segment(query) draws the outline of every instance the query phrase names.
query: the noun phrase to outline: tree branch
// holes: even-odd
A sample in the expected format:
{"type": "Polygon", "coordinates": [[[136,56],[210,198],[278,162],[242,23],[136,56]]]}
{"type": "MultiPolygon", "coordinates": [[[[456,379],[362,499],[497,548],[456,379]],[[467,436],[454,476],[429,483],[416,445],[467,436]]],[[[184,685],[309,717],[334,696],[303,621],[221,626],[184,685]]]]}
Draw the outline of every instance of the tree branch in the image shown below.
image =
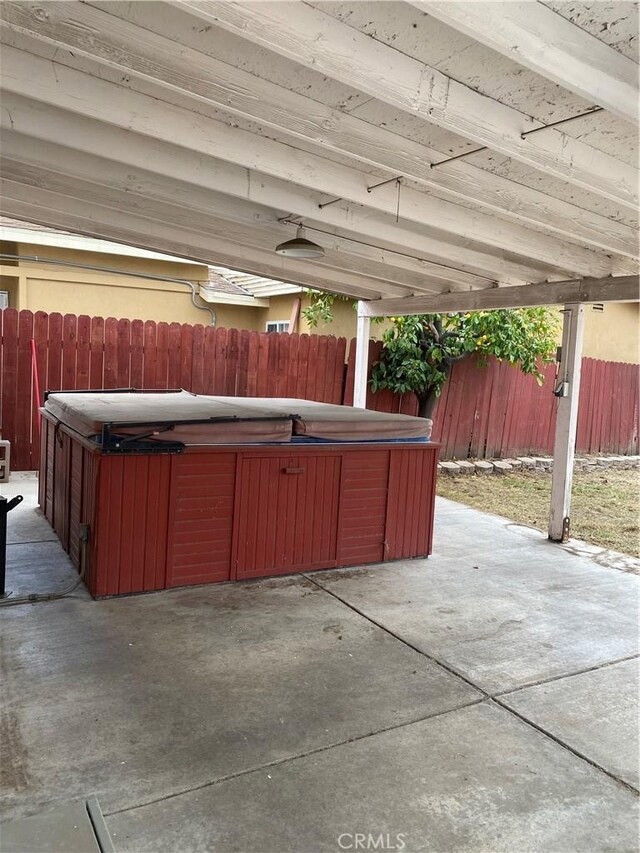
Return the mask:
{"type": "Polygon", "coordinates": [[[461,361],[471,355],[471,352],[465,352],[457,356],[445,356],[443,359],[444,363],[450,365],[461,361]]]}

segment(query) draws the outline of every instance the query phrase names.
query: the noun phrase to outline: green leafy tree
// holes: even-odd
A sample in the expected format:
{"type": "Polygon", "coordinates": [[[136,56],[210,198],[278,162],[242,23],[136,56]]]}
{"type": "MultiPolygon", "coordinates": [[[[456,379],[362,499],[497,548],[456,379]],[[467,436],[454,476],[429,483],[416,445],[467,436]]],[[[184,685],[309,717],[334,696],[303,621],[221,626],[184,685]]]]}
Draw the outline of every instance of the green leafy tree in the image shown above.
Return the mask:
{"type": "Polygon", "coordinates": [[[415,393],[418,400],[418,414],[423,417],[432,417],[437,400],[454,364],[476,353],[482,366],[490,355],[518,366],[525,373],[535,376],[540,384],[544,378],[541,369],[541,363],[552,361],[556,346],[557,318],[548,308],[530,308],[477,311],[464,313],[415,315],[390,318],[392,326],[383,334],[383,348],[379,362],[373,368],[371,384],[374,391],[387,388],[396,393],[415,393]]]}
{"type": "Polygon", "coordinates": [[[333,319],[333,305],[336,300],[341,301],[349,301],[348,297],[345,297],[337,294],[309,289],[305,289],[305,293],[309,298],[309,304],[300,312],[307,322],[310,328],[315,328],[319,325],[327,325],[331,323],[333,319]]]}
{"type": "MultiPolygon", "coordinates": [[[[383,348],[380,360],[373,366],[371,386],[374,391],[386,389],[398,394],[414,393],[418,400],[418,414],[423,417],[432,417],[435,406],[454,364],[476,353],[480,365],[486,364],[489,355],[518,366],[524,373],[535,376],[539,384],[544,380],[540,365],[553,359],[559,322],[557,313],[542,307],[389,317],[392,326],[383,334],[383,348]]],[[[336,295],[307,290],[311,303],[302,313],[311,327],[332,322],[332,305],[336,295]]]]}

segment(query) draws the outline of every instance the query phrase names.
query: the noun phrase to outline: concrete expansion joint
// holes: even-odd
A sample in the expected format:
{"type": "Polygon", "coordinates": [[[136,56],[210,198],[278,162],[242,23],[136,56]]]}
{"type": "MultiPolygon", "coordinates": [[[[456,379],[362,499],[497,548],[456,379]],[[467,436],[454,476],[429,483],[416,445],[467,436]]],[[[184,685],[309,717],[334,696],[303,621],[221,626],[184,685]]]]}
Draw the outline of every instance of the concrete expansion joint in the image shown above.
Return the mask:
{"type": "Polygon", "coordinates": [[[485,696],[456,705],[453,707],[380,728],[298,753],[270,762],[253,766],[237,772],[221,776],[198,785],[169,793],[163,796],[122,808],[103,812],[105,818],[143,808],[217,785],[258,772],[290,763],[299,759],[326,752],[332,749],[368,739],[380,735],[443,716],[461,710],[488,702],[491,697],[485,696]]]}
{"type": "MultiPolygon", "coordinates": [[[[577,671],[556,676],[529,684],[521,685],[508,691],[489,692],[447,664],[427,653],[370,617],[332,591],[327,589],[307,574],[302,574],[305,578],[366,620],[427,659],[463,681],[480,693],[483,697],[476,701],[432,715],[425,719],[450,713],[472,705],[493,704],[515,717],[521,722],[531,727],[576,757],[584,761],[607,776],[626,789],[638,794],[637,789],[604,767],[509,706],[503,698],[526,688],[579,675],[640,657],[636,654],[600,664],[577,671]]],[[[410,722],[396,727],[413,724],[410,722]]]]}
{"type": "Polygon", "coordinates": [[[640,791],[630,784],[592,759],[582,752],[578,750],[533,721],[501,700],[497,697],[492,697],[491,702],[498,707],[508,712],[519,720],[537,731],[551,741],[576,757],[584,761],[591,766],[604,774],[621,786],[627,790],[633,792],[636,796],[640,796],[640,791]]]}
{"type": "Polygon", "coordinates": [[[434,657],[391,630],[381,623],[375,620],[341,597],[334,592],[322,586],[320,582],[306,574],[302,574],[305,578],[326,593],[363,618],[401,643],[432,662],[452,675],[460,679],[480,693],[487,699],[492,698],[489,692],[480,687],[454,668],[434,657]]]}
{"type": "Polygon", "coordinates": [[[556,681],[564,680],[583,675],[587,673],[594,672],[623,663],[640,658],[640,653],[633,654],[600,663],[595,665],[570,672],[528,682],[511,689],[497,692],[492,694],[491,698],[496,699],[516,693],[529,688],[549,684],[556,681]]]}
{"type": "MultiPolygon", "coordinates": [[[[489,459],[446,460],[438,463],[438,472],[443,475],[453,476],[458,475],[471,475],[496,474],[503,475],[519,471],[528,471],[538,473],[547,473],[553,469],[553,457],[545,456],[525,456],[517,458],[489,459]]],[[[640,467],[640,456],[636,455],[627,456],[598,456],[574,457],[574,470],[581,471],[590,471],[605,468],[632,469],[640,467]]]]}
{"type": "Polygon", "coordinates": [[[575,672],[562,675],[530,684],[525,684],[511,690],[492,693],[479,686],[452,667],[422,650],[370,617],[307,574],[299,573],[310,583],[376,627],[455,677],[472,687],[478,694],[477,698],[462,702],[452,707],[393,724],[287,756],[277,760],[257,765],[212,779],[189,788],[174,791],[162,796],[104,813],[108,817],[137,810],[262,771],[288,764],[300,759],[326,752],[335,748],[361,741],[479,705],[492,705],[518,719],[520,723],[532,728],[554,743],[607,776],[627,790],[638,793],[634,787],[512,708],[508,704],[509,695],[532,686],[577,675],[635,658],[640,655],[633,655],[575,672]]]}

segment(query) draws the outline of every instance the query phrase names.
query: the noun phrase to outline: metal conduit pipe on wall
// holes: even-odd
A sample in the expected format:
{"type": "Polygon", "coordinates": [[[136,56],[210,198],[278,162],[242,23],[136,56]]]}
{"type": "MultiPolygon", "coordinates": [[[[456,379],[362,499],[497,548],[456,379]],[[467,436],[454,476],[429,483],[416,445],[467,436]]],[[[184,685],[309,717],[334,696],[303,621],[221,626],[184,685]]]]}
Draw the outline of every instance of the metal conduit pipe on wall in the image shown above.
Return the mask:
{"type": "Polygon", "coordinates": [[[188,280],[145,273],[141,273],[103,266],[45,258],[34,255],[22,255],[7,253],[0,253],[0,260],[20,260],[60,266],[65,266],[94,271],[123,275],[132,277],[178,284],[189,287],[191,292],[191,299],[193,306],[200,310],[207,311],[211,317],[211,325],[216,326],[216,312],[207,305],[200,304],[197,300],[196,286],[193,282],[188,280]]]}

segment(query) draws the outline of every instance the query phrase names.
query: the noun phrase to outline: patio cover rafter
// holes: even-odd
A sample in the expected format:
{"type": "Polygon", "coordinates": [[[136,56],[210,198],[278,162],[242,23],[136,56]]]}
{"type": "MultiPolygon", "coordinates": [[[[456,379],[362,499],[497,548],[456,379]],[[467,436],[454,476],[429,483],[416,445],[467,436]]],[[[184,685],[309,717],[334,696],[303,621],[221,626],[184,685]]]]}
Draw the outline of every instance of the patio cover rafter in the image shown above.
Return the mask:
{"type": "MultiPolygon", "coordinates": [[[[490,301],[495,293],[540,283],[551,301],[550,283],[626,276],[637,271],[638,245],[626,195],[636,170],[625,162],[629,131],[620,120],[600,112],[567,132],[552,130],[521,140],[521,131],[582,108],[574,94],[436,21],[404,3],[393,6],[358,4],[351,10],[307,3],[48,3],[45,15],[36,3],[6,4],[0,9],[4,83],[2,119],[5,210],[19,216],[29,211],[54,228],[60,215],[72,229],[243,269],[296,284],[333,291],[376,303],[473,291],[490,301]],[[307,263],[273,255],[274,246],[288,238],[301,220],[326,253],[307,263]],[[473,148],[474,125],[487,144],[501,143],[474,161],[454,161],[434,170],[429,165],[473,148]],[[486,67],[479,93],[474,82],[486,67]]],[[[594,57],[616,52],[596,33],[590,37],[576,22],[577,39],[597,42],[594,57]]],[[[619,77],[627,61],[614,62],[619,77]]],[[[566,16],[581,22],[579,11],[566,16]]]]}
{"type": "MultiPolygon", "coordinates": [[[[544,270],[555,267],[570,275],[601,275],[610,271],[610,260],[595,251],[476,212],[406,187],[402,188],[400,200],[401,222],[388,221],[381,227],[367,214],[370,210],[393,217],[398,205],[396,186],[390,185],[370,194],[366,189],[372,175],[307,152],[299,151],[273,139],[262,139],[258,158],[254,134],[170,104],[158,105],[156,99],[100,79],[90,78],[73,69],[30,56],[8,47],[3,51],[4,103],[3,123],[10,129],[21,131],[21,121],[32,135],[52,135],[41,109],[34,105],[28,117],[29,105],[15,98],[35,97],[57,107],[149,136],[221,161],[219,189],[269,206],[339,227],[351,228],[379,240],[383,232],[398,245],[422,245],[421,251],[448,264],[457,260],[470,271],[501,281],[530,281],[544,276],[544,270]],[[336,193],[364,208],[345,209],[344,205],[319,208],[319,202],[336,193]],[[429,236],[435,230],[463,240],[473,239],[474,246],[457,245],[449,248],[443,234],[429,236]],[[514,260],[482,254],[482,244],[508,251],[514,260]],[[226,164],[243,169],[257,167],[263,177],[249,182],[247,173],[233,172],[226,164]],[[419,234],[403,232],[403,223],[424,226],[419,234]]],[[[110,140],[100,149],[92,149],[103,156],[109,155],[110,140]]],[[[65,119],[62,135],[68,141],[69,129],[65,119]]],[[[77,135],[76,146],[84,146],[83,135],[77,135]]],[[[216,169],[216,163],[211,161],[207,169],[216,169]]]]}
{"type": "Polygon", "coordinates": [[[244,2],[240,3],[190,0],[180,0],[180,8],[187,8],[196,18],[221,27],[360,90],[398,109],[419,117],[517,160],[635,210],[638,202],[638,175],[636,169],[555,129],[522,139],[521,134],[538,126],[529,116],[473,90],[414,58],[399,52],[307,4],[244,2]]]}
{"type": "Polygon", "coordinates": [[[176,8],[159,15],[155,7],[139,4],[133,9],[125,3],[102,9],[86,5],[49,2],[46,21],[39,20],[25,5],[5,5],[0,12],[10,28],[37,33],[49,43],[52,38],[78,55],[113,65],[117,49],[118,65],[141,79],[151,79],[166,90],[168,98],[180,85],[196,107],[199,101],[262,123],[316,145],[320,144],[370,167],[387,170],[435,190],[452,201],[465,200],[512,221],[538,227],[574,241],[635,257],[639,252],[632,228],[461,161],[431,171],[429,163],[444,159],[445,154],[366,121],[330,107],[222,61],[206,52],[206,44],[191,27],[181,26],[185,17],[176,8]],[[179,30],[180,52],[174,51],[176,31],[179,30]]]}
{"type": "Polygon", "coordinates": [[[540,2],[435,2],[431,0],[410,0],[411,4],[433,17],[573,92],[591,103],[599,105],[621,118],[635,123],[638,119],[638,69],[634,62],[540,2]]]}
{"type": "MultiPolygon", "coordinates": [[[[10,216],[46,226],[63,228],[70,231],[173,254],[203,262],[214,256],[218,264],[256,275],[263,275],[302,286],[332,291],[358,299],[375,299],[392,290],[400,297],[408,289],[391,281],[376,279],[327,263],[310,265],[304,261],[283,260],[274,254],[271,246],[253,244],[248,240],[257,239],[241,229],[218,231],[203,226],[199,232],[180,224],[179,218],[169,215],[164,221],[128,209],[124,203],[116,208],[100,204],[76,194],[67,195],[5,180],[0,183],[3,213],[10,216]]],[[[216,225],[224,225],[221,219],[216,225]]]]}

